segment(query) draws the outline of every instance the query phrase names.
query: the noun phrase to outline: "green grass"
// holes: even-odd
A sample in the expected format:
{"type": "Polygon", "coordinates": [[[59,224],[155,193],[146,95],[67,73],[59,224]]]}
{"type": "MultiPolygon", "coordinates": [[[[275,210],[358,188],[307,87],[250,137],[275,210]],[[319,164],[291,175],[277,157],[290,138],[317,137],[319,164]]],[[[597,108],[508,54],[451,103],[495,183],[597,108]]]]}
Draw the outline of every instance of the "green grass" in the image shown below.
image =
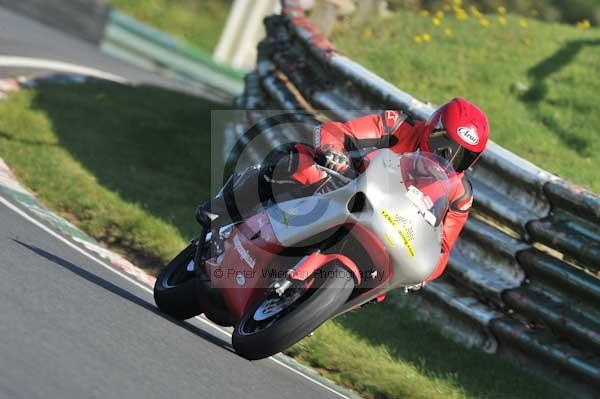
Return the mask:
{"type": "MultiPolygon", "coordinates": [[[[185,241],[199,232],[193,217],[194,205],[208,196],[210,183],[209,109],[222,108],[216,104],[155,88],[130,88],[107,84],[88,84],[75,86],[43,85],[33,90],[16,93],[0,103],[0,153],[24,184],[33,190],[49,208],[57,211],[94,237],[127,256],[153,273],[185,245],[185,241]]],[[[346,315],[320,328],[315,335],[292,348],[290,354],[315,367],[331,378],[369,398],[436,399],[459,398],[564,398],[565,394],[497,358],[458,346],[427,324],[417,321],[412,311],[387,304],[369,306],[361,312],[346,315]]]]}
{"type": "Polygon", "coordinates": [[[37,89],[14,94],[6,101],[0,101],[0,154],[14,170],[23,183],[34,190],[38,197],[52,209],[57,210],[92,236],[111,247],[126,253],[142,266],[154,271],[177,253],[198,230],[193,217],[195,206],[209,195],[210,176],[201,172],[210,169],[210,133],[210,110],[224,107],[200,99],[156,88],[131,88],[109,84],[91,84],[71,86],[43,85],[37,89]]]}
{"type": "Polygon", "coordinates": [[[429,324],[417,320],[412,310],[385,303],[376,305],[369,305],[362,311],[343,315],[319,328],[313,337],[306,338],[288,352],[338,383],[349,386],[368,398],[426,399],[471,398],[505,399],[510,398],[566,398],[566,394],[515,367],[502,359],[474,350],[467,349],[446,339],[429,324]]]}
{"type": "Polygon", "coordinates": [[[600,29],[592,29],[583,31],[567,25],[549,24],[508,15],[506,25],[500,25],[498,16],[488,16],[490,25],[484,28],[475,17],[462,22],[451,16],[443,17],[441,26],[433,26],[432,19],[405,12],[399,12],[388,18],[372,20],[368,25],[343,24],[334,34],[333,41],[346,54],[414,96],[441,104],[456,96],[463,96],[473,101],[489,114],[494,141],[543,168],[586,186],[595,192],[600,194],[600,180],[596,177],[600,159],[600,81],[597,73],[600,69],[600,29]],[[430,42],[414,42],[415,35],[422,37],[427,32],[431,37],[430,42]],[[444,29],[451,29],[452,37],[445,36],[444,29]],[[526,21],[526,28],[520,25],[520,21],[526,21]]]}
{"type": "Polygon", "coordinates": [[[226,20],[232,0],[109,0],[109,3],[118,9],[154,27],[186,41],[208,52],[212,52],[218,41],[226,20]]]}

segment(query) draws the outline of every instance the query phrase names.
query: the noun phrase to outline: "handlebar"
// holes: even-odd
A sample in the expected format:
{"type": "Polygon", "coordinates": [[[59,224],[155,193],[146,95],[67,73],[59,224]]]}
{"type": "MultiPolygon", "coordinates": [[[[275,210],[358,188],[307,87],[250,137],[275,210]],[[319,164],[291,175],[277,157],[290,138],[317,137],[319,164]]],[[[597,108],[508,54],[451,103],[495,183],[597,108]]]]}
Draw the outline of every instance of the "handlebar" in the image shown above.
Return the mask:
{"type": "Polygon", "coordinates": [[[347,184],[351,182],[354,178],[358,176],[358,173],[351,169],[349,169],[349,172],[353,173],[354,177],[348,177],[341,174],[340,173],[321,165],[317,164],[316,165],[317,167],[325,172],[329,175],[341,181],[343,184],[347,184]]]}

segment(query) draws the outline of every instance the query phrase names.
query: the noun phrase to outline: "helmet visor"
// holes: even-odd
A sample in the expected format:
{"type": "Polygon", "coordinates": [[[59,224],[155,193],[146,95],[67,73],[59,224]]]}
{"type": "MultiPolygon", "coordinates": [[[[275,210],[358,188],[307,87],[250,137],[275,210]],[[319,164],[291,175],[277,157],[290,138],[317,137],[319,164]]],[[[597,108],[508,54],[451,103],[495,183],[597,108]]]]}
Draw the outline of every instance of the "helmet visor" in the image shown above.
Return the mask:
{"type": "Polygon", "coordinates": [[[469,168],[478,157],[480,153],[470,151],[463,147],[449,136],[446,131],[440,129],[432,132],[428,140],[428,144],[431,152],[447,160],[454,170],[458,172],[461,172],[469,168]]]}

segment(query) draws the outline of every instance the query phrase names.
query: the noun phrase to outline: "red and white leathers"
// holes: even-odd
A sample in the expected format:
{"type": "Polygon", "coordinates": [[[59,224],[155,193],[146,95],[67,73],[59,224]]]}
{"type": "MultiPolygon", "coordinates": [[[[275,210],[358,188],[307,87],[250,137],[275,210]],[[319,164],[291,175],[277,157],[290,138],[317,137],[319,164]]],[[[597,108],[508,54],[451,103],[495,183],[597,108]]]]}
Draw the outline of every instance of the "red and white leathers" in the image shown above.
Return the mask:
{"type": "MultiPolygon", "coordinates": [[[[369,149],[389,148],[397,153],[413,152],[420,148],[423,139],[428,133],[425,122],[413,120],[405,114],[395,111],[385,111],[380,114],[374,114],[360,117],[345,123],[337,122],[327,122],[316,128],[314,134],[314,146],[317,151],[325,151],[330,148],[338,152],[369,149]]],[[[434,272],[428,277],[427,282],[439,277],[446,267],[451,250],[467,220],[473,200],[471,184],[461,171],[451,178],[450,207],[443,221],[443,233],[442,252],[437,266],[434,272]]],[[[314,149],[302,144],[296,144],[297,158],[296,168],[290,177],[303,185],[311,185],[315,184],[324,178],[324,173],[314,165],[314,149]]],[[[363,168],[369,160],[368,153],[363,161],[363,168]]]]}

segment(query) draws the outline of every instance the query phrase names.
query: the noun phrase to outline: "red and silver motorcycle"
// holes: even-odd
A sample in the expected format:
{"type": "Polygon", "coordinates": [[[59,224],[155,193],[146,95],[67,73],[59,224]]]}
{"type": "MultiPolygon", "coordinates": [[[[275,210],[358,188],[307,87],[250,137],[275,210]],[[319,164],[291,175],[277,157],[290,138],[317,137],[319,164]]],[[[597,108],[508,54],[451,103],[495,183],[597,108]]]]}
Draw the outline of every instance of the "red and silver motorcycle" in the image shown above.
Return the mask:
{"type": "Polygon", "coordinates": [[[328,183],[311,196],[289,200],[266,207],[244,221],[221,228],[217,238],[206,231],[167,266],[158,277],[154,290],[155,301],[162,311],[178,319],[186,319],[202,313],[217,324],[235,326],[232,341],[234,347],[241,356],[251,360],[265,358],[288,348],[312,332],[329,319],[368,302],[383,298],[386,292],[396,288],[418,286],[434,271],[440,255],[443,218],[448,208],[449,181],[454,174],[441,159],[432,154],[418,152],[399,155],[388,149],[381,149],[370,154],[370,161],[364,173],[352,180],[328,169],[328,183]]]}

